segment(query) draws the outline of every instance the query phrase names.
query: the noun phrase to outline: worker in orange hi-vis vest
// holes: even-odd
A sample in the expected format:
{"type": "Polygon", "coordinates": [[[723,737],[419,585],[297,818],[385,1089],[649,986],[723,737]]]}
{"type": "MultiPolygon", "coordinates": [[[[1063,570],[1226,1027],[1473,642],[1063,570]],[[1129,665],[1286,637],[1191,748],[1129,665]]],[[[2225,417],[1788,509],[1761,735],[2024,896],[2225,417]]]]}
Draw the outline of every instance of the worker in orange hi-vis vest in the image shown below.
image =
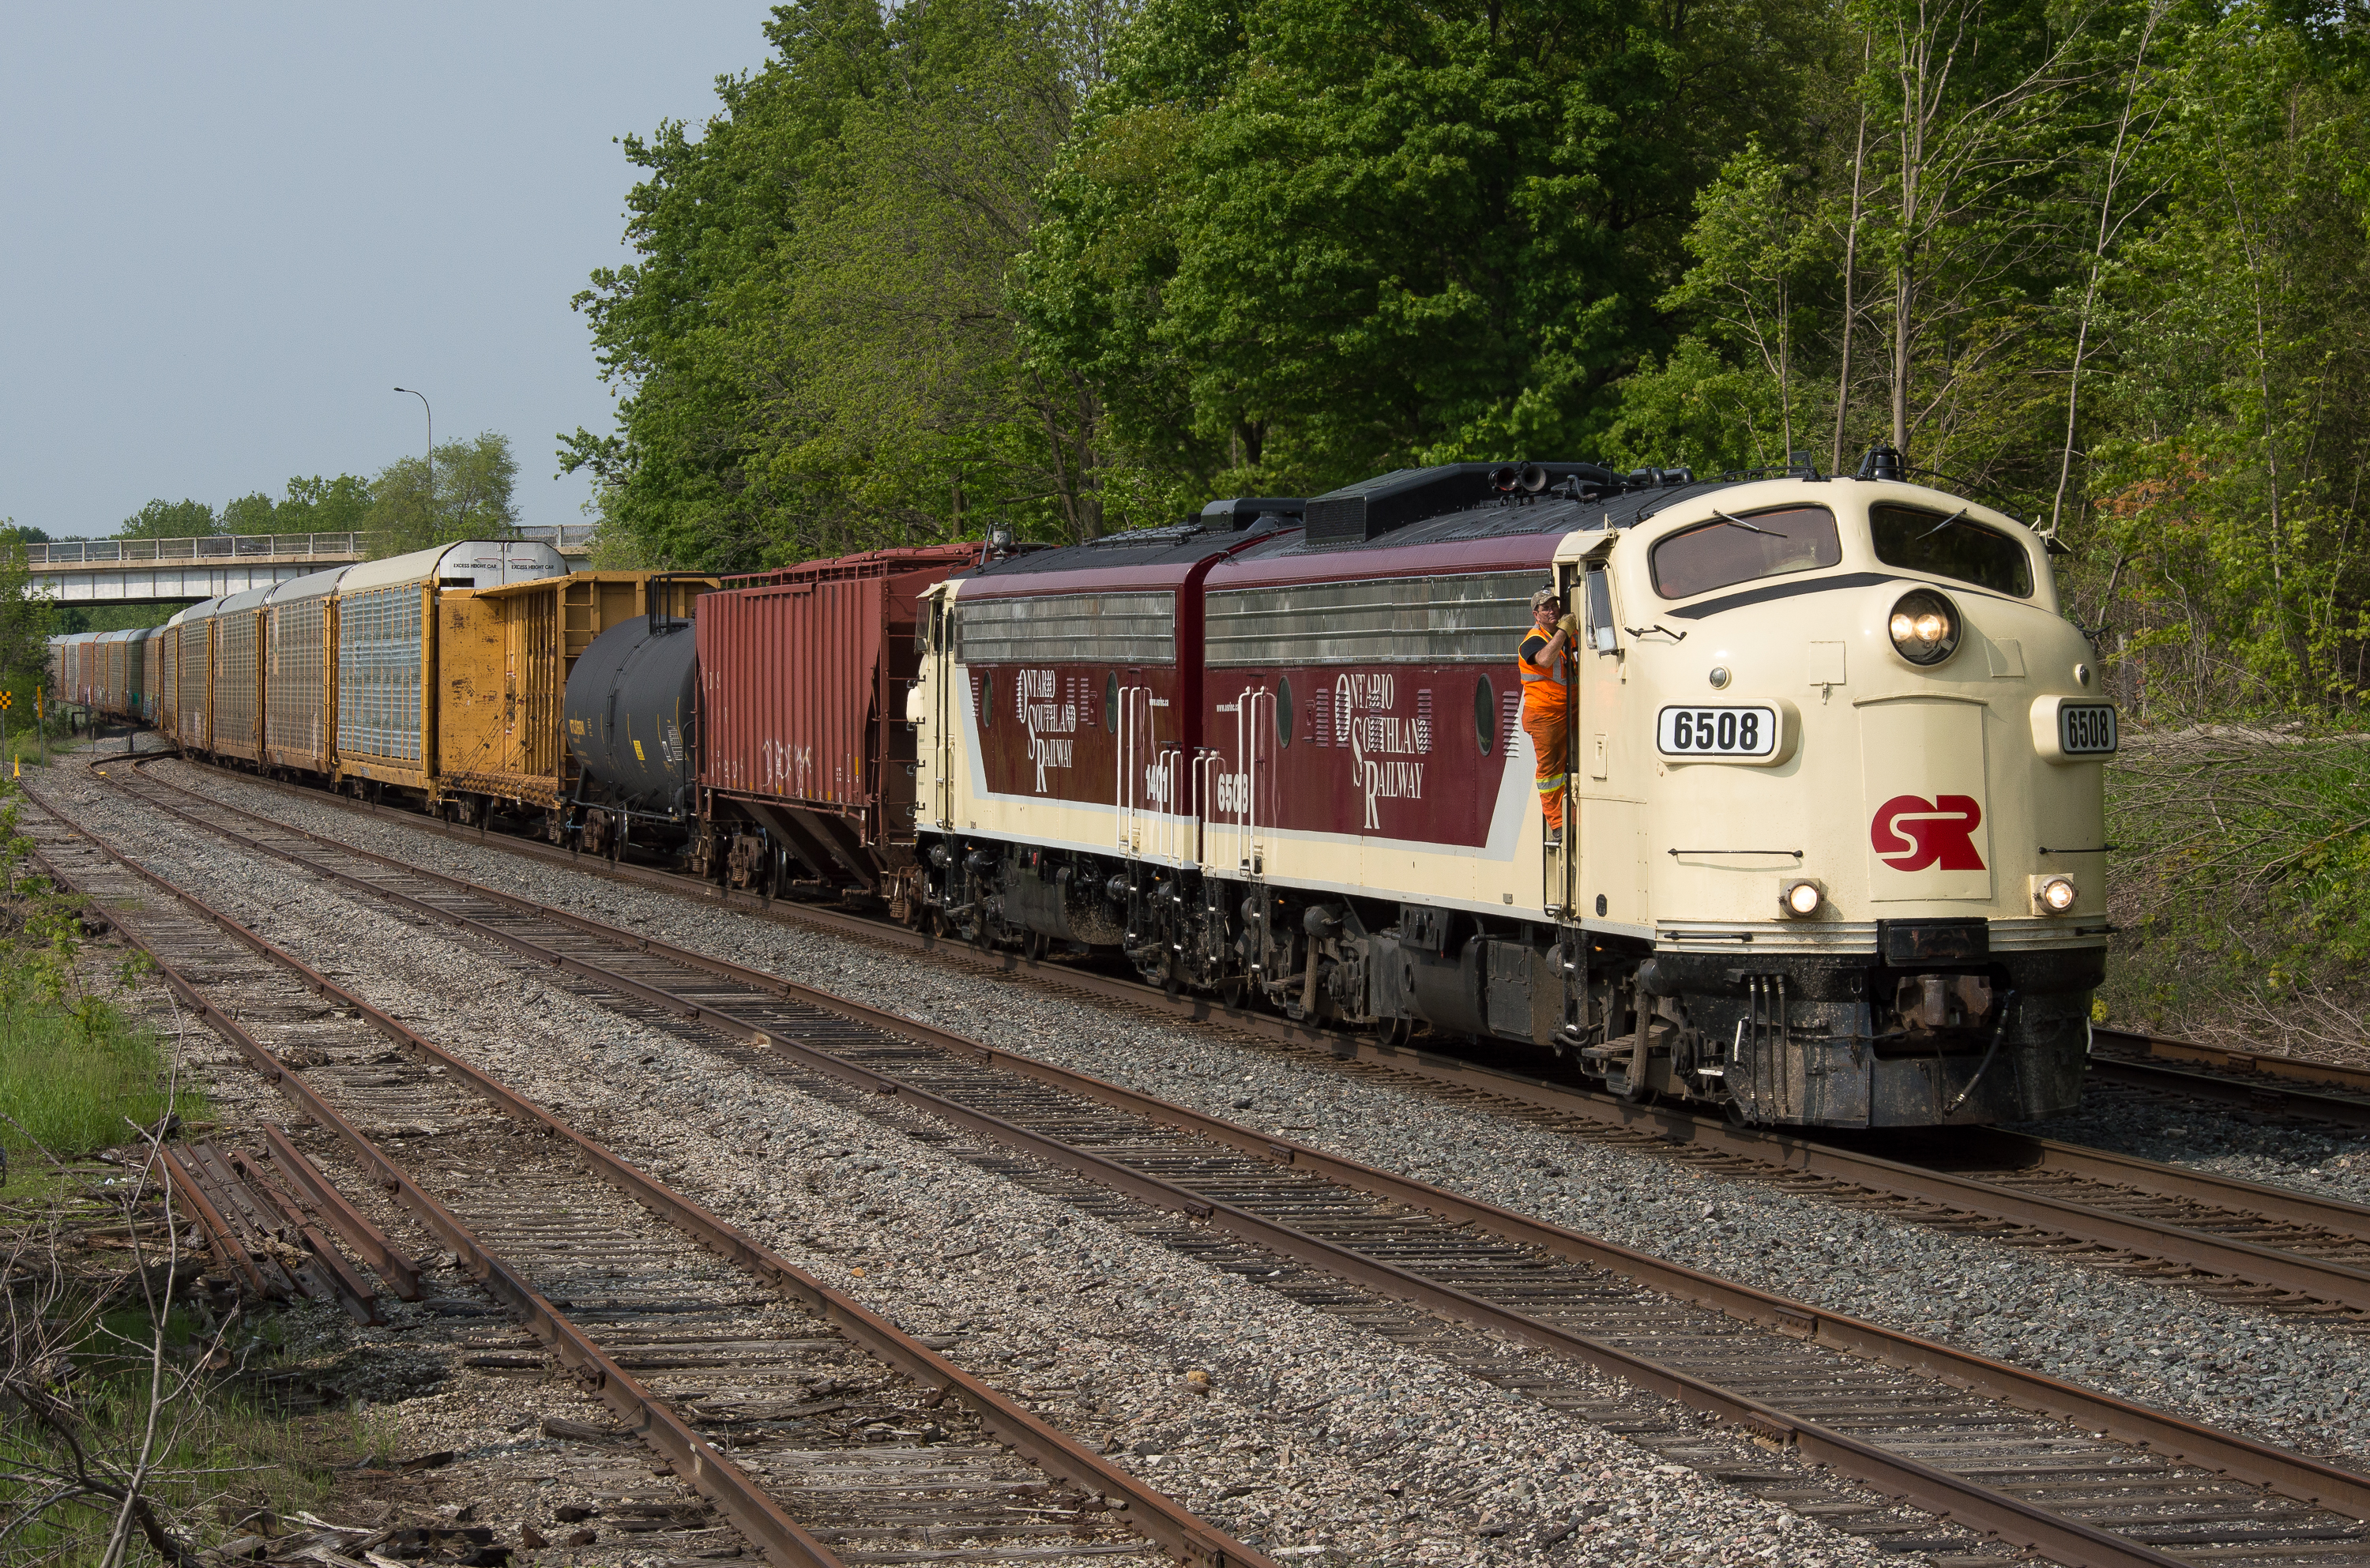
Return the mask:
{"type": "Polygon", "coordinates": [[[1536,782],[1546,827],[1546,843],[1560,847],[1564,824],[1570,698],[1570,651],[1577,632],[1576,624],[1553,589],[1542,589],[1531,597],[1535,627],[1524,639],[1516,654],[1523,693],[1522,725],[1532,740],[1536,755],[1536,782]]]}

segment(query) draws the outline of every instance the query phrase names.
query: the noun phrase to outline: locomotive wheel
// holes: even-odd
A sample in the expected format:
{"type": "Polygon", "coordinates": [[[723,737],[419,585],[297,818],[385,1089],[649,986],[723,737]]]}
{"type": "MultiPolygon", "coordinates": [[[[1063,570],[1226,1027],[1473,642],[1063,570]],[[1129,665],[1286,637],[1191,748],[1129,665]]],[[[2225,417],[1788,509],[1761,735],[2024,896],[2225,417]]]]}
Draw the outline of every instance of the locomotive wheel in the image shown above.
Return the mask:
{"type": "Polygon", "coordinates": [[[1222,1003],[1229,1009],[1241,1009],[1248,991],[1248,985],[1244,976],[1232,974],[1219,984],[1219,994],[1222,1003]]]}

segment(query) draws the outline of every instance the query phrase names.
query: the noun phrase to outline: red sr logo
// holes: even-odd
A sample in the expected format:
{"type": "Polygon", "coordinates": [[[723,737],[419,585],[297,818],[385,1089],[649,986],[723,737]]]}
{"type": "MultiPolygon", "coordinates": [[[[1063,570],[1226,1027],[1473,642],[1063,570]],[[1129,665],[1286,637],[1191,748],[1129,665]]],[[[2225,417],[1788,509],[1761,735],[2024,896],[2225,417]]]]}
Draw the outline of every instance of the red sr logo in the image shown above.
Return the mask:
{"type": "Polygon", "coordinates": [[[1899,795],[1883,803],[1871,822],[1871,845],[1887,865],[1907,873],[1936,868],[1946,870],[1973,870],[1986,869],[1971,837],[1983,818],[1979,804],[1970,796],[1943,794],[1931,801],[1914,795],[1899,795]]]}

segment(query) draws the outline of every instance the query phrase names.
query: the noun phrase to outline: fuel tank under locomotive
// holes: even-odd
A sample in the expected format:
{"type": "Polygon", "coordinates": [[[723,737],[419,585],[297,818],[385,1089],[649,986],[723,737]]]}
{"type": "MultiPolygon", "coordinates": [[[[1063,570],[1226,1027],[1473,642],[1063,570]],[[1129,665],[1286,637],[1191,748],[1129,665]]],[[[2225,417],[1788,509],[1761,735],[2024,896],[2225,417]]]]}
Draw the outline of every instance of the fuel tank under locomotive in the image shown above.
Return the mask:
{"type": "Polygon", "coordinates": [[[597,637],[578,658],[568,682],[563,713],[569,748],[583,771],[584,847],[600,848],[612,820],[658,819],[670,824],[688,823],[693,808],[698,740],[696,647],[691,620],[643,616],[613,627],[597,637]]]}

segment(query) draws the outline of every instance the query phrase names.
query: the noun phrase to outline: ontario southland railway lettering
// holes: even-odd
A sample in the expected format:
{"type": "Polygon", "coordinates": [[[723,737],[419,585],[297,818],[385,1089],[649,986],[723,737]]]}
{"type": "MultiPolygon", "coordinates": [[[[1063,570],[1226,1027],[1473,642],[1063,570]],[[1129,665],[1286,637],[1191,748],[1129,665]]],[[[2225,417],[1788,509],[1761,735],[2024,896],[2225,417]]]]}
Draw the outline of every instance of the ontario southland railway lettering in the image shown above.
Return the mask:
{"type": "Polygon", "coordinates": [[[1422,800],[1425,764],[1398,759],[1400,755],[1428,755],[1432,748],[1430,719],[1387,711],[1397,706],[1397,679],[1389,673],[1340,675],[1336,684],[1336,732],[1351,750],[1352,785],[1363,801],[1363,830],[1375,832],[1381,827],[1378,802],[1388,800],[1422,800]]]}
{"type": "Polygon", "coordinates": [[[1075,699],[1065,700],[1055,671],[1049,669],[1020,670],[1016,686],[1016,699],[1029,734],[1028,758],[1035,772],[1035,790],[1041,794],[1048,792],[1047,768],[1070,769],[1075,760],[1075,741],[1069,738],[1079,729],[1079,707],[1075,699]]]}

